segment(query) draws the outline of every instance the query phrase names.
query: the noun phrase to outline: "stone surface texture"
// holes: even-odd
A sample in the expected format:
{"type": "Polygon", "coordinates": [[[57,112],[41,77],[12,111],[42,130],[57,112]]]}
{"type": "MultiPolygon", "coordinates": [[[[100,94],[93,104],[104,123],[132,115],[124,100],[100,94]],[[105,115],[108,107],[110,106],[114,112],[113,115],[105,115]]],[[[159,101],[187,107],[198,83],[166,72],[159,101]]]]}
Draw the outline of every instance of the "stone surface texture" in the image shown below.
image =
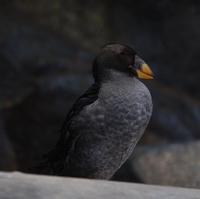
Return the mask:
{"type": "Polygon", "coordinates": [[[101,198],[108,199],[161,199],[199,199],[200,194],[200,190],[179,188],[171,187],[166,187],[147,185],[127,183],[123,183],[107,181],[82,179],[68,178],[50,177],[44,176],[28,175],[20,173],[0,173],[0,198],[5,199],[36,199],[56,199],[54,198],[63,199],[103,199],[101,198]]]}

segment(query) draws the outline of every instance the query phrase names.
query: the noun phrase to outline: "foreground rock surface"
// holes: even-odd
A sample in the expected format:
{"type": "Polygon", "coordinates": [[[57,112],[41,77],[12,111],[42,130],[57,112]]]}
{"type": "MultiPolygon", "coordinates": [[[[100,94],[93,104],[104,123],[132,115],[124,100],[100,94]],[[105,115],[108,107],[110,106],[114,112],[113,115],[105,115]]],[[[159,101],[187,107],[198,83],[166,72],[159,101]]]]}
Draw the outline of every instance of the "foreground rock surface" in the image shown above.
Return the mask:
{"type": "Polygon", "coordinates": [[[200,190],[190,189],[177,188],[173,187],[165,187],[148,185],[125,183],[113,182],[109,181],[91,180],[71,178],[64,178],[44,176],[28,175],[20,173],[0,173],[0,198],[13,199],[13,198],[18,199],[49,199],[53,198],[66,199],[98,199],[103,198],[116,199],[120,198],[129,199],[161,199],[159,198],[166,199],[179,199],[177,198],[186,199],[199,199],[200,194],[200,190]]]}

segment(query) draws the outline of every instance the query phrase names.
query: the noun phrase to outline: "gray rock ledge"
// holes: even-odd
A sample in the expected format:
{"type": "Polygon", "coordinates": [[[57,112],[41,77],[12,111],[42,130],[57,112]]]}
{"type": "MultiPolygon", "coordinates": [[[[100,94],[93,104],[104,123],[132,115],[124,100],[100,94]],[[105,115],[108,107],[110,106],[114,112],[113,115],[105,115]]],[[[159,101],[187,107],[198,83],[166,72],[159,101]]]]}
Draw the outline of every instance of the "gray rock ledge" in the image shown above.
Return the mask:
{"type": "Polygon", "coordinates": [[[200,199],[200,190],[171,187],[157,186],[138,184],[116,182],[99,180],[93,180],[73,178],[66,178],[45,176],[33,175],[18,173],[19,172],[8,173],[0,172],[0,198],[3,199],[103,199],[168,199],[200,199]]]}

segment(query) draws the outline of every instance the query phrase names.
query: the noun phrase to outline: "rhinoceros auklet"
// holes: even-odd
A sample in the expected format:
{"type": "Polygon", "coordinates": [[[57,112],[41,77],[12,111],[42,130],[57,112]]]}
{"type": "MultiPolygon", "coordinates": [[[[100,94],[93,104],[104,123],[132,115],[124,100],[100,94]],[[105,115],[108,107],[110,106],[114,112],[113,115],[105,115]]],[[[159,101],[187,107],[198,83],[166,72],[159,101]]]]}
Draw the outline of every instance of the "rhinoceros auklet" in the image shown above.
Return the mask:
{"type": "Polygon", "coordinates": [[[55,175],[79,177],[103,179],[108,179],[112,177],[114,173],[118,170],[127,159],[132,152],[136,144],[142,135],[148,123],[152,113],[152,103],[151,96],[147,87],[137,78],[149,79],[153,79],[153,73],[149,67],[136,53],[133,49],[127,46],[119,44],[109,44],[104,47],[97,56],[93,64],[93,69],[94,83],[74,104],[67,116],[61,129],[61,135],[54,149],[46,156],[47,160],[43,166],[43,173],[55,175]]]}

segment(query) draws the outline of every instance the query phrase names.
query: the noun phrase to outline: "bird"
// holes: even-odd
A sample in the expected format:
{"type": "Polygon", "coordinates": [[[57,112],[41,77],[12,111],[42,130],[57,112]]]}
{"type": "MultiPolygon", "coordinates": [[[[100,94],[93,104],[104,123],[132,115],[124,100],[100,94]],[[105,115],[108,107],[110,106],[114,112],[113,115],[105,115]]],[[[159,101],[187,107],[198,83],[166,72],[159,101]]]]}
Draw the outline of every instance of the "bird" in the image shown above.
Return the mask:
{"type": "Polygon", "coordinates": [[[97,55],[93,62],[92,72],[94,80],[93,84],[77,99],[68,113],[60,131],[60,136],[54,148],[50,152],[46,154],[44,163],[41,170],[43,174],[62,176],[66,176],[96,179],[110,179],[129,157],[143,134],[151,118],[153,106],[151,94],[147,87],[138,79],[146,79],[150,80],[155,77],[151,69],[132,48],[123,44],[111,43],[104,46],[97,55]]]}

